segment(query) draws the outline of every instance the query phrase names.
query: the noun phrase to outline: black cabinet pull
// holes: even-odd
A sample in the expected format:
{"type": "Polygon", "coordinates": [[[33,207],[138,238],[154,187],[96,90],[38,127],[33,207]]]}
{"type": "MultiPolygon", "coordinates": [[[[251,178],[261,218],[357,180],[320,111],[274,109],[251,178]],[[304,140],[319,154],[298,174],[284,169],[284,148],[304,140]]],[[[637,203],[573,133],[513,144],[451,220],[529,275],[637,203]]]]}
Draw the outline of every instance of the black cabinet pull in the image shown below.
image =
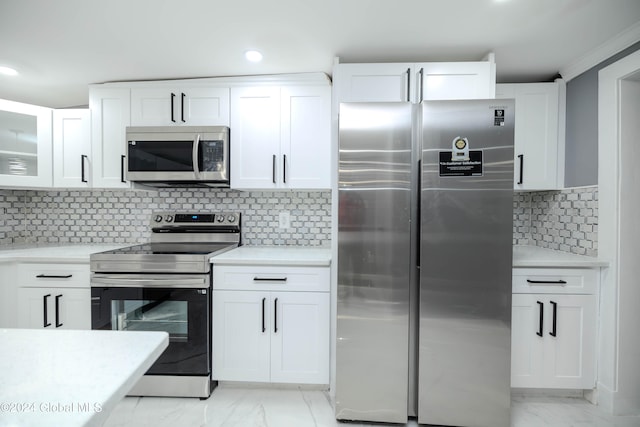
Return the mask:
{"type": "Polygon", "coordinates": [[[407,82],[406,88],[407,86],[406,101],[409,102],[410,102],[410,84],[411,70],[409,67],[406,72],[407,82]]]}
{"type": "Polygon", "coordinates": [[[85,160],[89,157],[85,155],[81,155],[81,182],[86,183],[88,182],[86,178],[85,177],[85,160]]]}
{"type": "Polygon", "coordinates": [[[70,278],[74,275],[70,274],[66,275],[50,275],[40,274],[35,277],[37,278],[48,278],[65,279],[70,278]]]}
{"type": "Polygon", "coordinates": [[[62,294],[55,296],[55,318],[56,328],[60,327],[64,325],[60,322],[60,312],[59,307],[60,307],[59,303],[62,296],[62,294]]]}
{"type": "Polygon", "coordinates": [[[47,299],[52,295],[48,294],[43,296],[43,317],[44,315],[43,327],[45,328],[51,325],[51,323],[47,322],[48,318],[48,303],[47,299]]]}
{"type": "Polygon", "coordinates": [[[519,184],[523,184],[523,173],[524,159],[524,155],[520,154],[522,155],[518,155],[519,161],[519,181],[516,183],[519,184]]]}
{"type": "Polygon", "coordinates": [[[121,155],[121,181],[122,183],[126,183],[125,178],[124,165],[126,157],[125,155],[121,155]]]}
{"type": "Polygon", "coordinates": [[[286,155],[283,155],[283,183],[286,183],[286,155]]]}
{"type": "Polygon", "coordinates": [[[186,97],[185,93],[181,93],[181,120],[184,124],[186,122],[184,118],[184,107],[185,97],[186,97]]]}
{"type": "Polygon", "coordinates": [[[278,332],[277,321],[277,306],[278,298],[275,298],[274,305],[274,333],[276,333],[278,332]]]}
{"type": "Polygon", "coordinates": [[[537,333],[535,334],[541,337],[543,336],[543,317],[544,305],[542,302],[538,301],[537,302],[538,306],[539,304],[539,329],[537,333]]]}
{"type": "Polygon", "coordinates": [[[262,332],[263,334],[266,330],[265,321],[265,308],[266,298],[263,298],[262,301],[262,332]]]}
{"type": "Polygon", "coordinates": [[[557,303],[552,301],[550,301],[553,307],[553,315],[552,328],[552,332],[549,334],[554,337],[557,337],[557,303]]]}
{"type": "Polygon", "coordinates": [[[174,102],[175,94],[173,93],[171,93],[171,120],[174,124],[176,122],[174,116],[174,102]]]}
{"type": "Polygon", "coordinates": [[[566,284],[567,282],[563,280],[550,281],[546,281],[542,280],[542,281],[537,280],[533,280],[527,279],[527,282],[533,284],[566,284]]]}
{"type": "Polygon", "coordinates": [[[286,277],[280,278],[270,278],[254,277],[253,280],[259,282],[286,282],[287,280],[287,278],[286,277]]]}

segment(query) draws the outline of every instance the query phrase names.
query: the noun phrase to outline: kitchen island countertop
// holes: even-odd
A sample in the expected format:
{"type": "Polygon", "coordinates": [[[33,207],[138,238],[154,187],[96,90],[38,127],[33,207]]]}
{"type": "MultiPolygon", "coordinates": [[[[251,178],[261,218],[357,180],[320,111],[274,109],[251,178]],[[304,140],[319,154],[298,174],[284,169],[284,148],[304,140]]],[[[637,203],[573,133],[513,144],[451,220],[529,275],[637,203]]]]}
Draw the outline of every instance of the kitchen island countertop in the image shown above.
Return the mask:
{"type": "Polygon", "coordinates": [[[327,248],[323,248],[292,246],[242,246],[211,258],[211,263],[219,265],[286,265],[309,266],[329,266],[331,262],[331,250],[327,248]]]}
{"type": "Polygon", "coordinates": [[[105,421],[111,411],[156,360],[168,345],[168,334],[164,332],[140,332],[67,330],[0,329],[0,426],[99,426],[105,421]]]}
{"type": "Polygon", "coordinates": [[[609,262],[598,258],[568,253],[549,249],[535,246],[517,245],[513,247],[513,268],[543,267],[550,268],[597,268],[609,266],[609,262]]]}

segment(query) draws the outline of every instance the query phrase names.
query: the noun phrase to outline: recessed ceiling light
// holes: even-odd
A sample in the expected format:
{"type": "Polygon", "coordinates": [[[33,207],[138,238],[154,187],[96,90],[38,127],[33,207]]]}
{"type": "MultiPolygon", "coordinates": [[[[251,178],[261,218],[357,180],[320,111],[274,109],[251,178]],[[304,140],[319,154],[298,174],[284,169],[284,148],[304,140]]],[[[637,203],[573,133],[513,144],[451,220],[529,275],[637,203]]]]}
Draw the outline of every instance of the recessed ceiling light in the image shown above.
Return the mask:
{"type": "Polygon", "coordinates": [[[3,74],[9,76],[14,76],[18,74],[18,73],[15,69],[8,67],[4,66],[0,66],[0,74],[3,74]]]}
{"type": "Polygon", "coordinates": [[[255,50],[249,50],[245,52],[245,57],[248,61],[255,62],[259,62],[262,60],[263,56],[261,53],[255,50]]]}

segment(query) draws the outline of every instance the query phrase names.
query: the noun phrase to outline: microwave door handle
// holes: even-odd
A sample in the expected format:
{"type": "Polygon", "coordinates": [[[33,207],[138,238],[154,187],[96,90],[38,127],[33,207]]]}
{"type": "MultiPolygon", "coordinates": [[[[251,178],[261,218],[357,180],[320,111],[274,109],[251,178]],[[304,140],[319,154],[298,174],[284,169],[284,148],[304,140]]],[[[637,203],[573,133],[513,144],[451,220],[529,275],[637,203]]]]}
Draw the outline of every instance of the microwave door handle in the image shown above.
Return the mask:
{"type": "Polygon", "coordinates": [[[198,159],[200,140],[200,134],[197,134],[194,139],[192,155],[194,173],[195,175],[195,179],[200,179],[200,172],[198,164],[198,159]]]}

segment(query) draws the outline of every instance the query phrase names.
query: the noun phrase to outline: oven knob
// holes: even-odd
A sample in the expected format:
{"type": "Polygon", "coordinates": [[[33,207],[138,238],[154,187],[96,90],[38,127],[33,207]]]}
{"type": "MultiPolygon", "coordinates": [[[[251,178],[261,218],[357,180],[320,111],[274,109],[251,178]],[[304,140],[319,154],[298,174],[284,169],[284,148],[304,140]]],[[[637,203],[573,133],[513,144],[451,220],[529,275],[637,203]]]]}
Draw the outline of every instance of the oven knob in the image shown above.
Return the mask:
{"type": "Polygon", "coordinates": [[[217,216],[217,220],[220,224],[221,223],[224,221],[224,216],[217,216]]]}
{"type": "Polygon", "coordinates": [[[173,216],[171,215],[167,215],[165,218],[166,222],[172,222],[173,220],[173,216]]]}
{"type": "Polygon", "coordinates": [[[162,221],[162,217],[161,215],[157,215],[155,218],[155,222],[160,222],[162,221]]]}
{"type": "Polygon", "coordinates": [[[236,221],[236,217],[234,215],[230,215],[227,217],[227,221],[231,223],[232,223],[236,221]]]}

